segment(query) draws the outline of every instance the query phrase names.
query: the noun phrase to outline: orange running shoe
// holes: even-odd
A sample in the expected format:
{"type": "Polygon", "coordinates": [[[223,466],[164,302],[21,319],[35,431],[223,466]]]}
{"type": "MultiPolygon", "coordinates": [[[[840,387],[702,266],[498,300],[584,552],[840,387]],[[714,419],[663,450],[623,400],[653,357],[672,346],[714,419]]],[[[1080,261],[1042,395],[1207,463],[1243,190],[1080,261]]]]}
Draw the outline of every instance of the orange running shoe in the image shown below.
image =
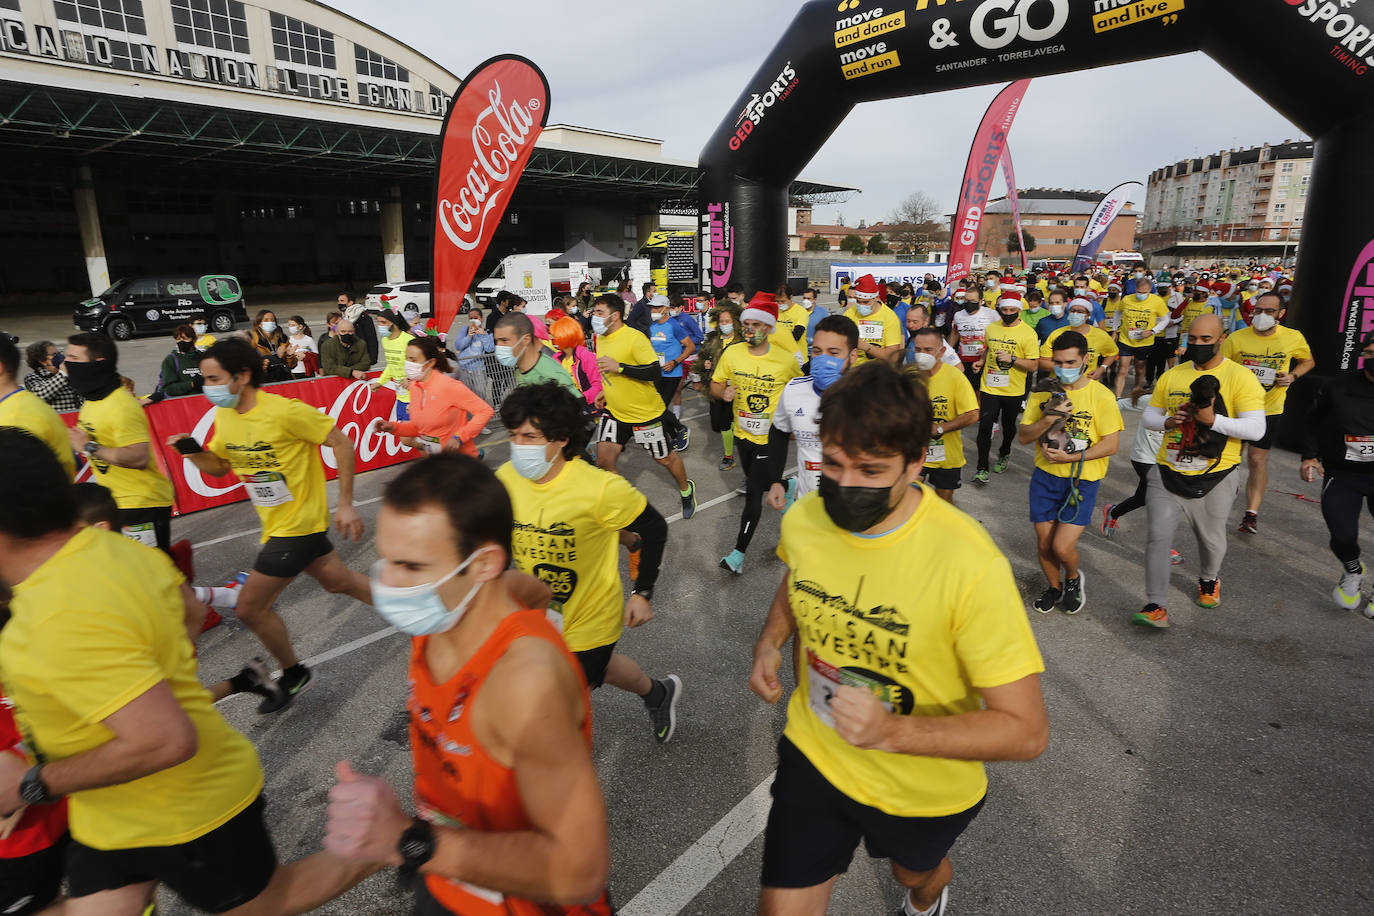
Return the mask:
{"type": "Polygon", "coordinates": [[[1209,608],[1216,608],[1220,602],[1220,590],[1219,579],[1205,580],[1200,579],[1198,585],[1198,595],[1196,602],[1200,607],[1209,608]]]}
{"type": "Polygon", "coordinates": [[[1168,628],[1170,625],[1166,609],[1151,602],[1133,615],[1133,622],[1145,626],[1155,628],[1168,628]]]}

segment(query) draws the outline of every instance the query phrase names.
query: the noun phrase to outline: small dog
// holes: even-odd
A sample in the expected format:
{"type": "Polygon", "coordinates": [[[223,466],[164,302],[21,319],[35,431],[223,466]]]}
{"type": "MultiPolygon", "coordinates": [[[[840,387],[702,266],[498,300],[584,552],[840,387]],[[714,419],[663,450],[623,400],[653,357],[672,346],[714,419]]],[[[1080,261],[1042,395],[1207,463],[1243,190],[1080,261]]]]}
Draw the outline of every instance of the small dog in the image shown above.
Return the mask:
{"type": "Polygon", "coordinates": [[[1070,454],[1075,453],[1077,447],[1066,429],[1066,422],[1070,414],[1072,407],[1068,394],[1057,378],[1051,376],[1044,379],[1033,389],[1037,392],[1049,392],[1050,396],[1043,405],[1042,415],[1055,418],[1048,430],[1038,439],[1042,446],[1057,449],[1070,454]]]}
{"type": "Polygon", "coordinates": [[[1229,438],[1214,431],[1211,427],[1200,424],[1193,418],[1197,410],[1212,407],[1217,416],[1229,416],[1225,403],[1219,392],[1219,379],[1210,375],[1199,375],[1190,385],[1190,400],[1183,407],[1188,416],[1180,428],[1181,433],[1180,454],[1184,456],[1195,455],[1214,461],[1220,458],[1229,438]]]}

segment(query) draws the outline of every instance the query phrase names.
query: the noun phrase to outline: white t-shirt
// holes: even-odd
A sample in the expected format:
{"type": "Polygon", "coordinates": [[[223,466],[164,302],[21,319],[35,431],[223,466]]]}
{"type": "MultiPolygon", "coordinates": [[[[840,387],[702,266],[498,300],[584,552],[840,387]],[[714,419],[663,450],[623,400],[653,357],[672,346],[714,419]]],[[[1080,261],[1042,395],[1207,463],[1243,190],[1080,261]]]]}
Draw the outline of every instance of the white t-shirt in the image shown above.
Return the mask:
{"type": "Polygon", "coordinates": [[[959,336],[958,355],[966,361],[971,361],[982,356],[985,349],[984,341],[986,328],[1000,320],[997,311],[984,305],[971,314],[965,309],[960,309],[954,314],[953,322],[959,336]]]}
{"type": "Polygon", "coordinates": [[[772,428],[792,435],[796,443],[798,462],[798,497],[817,490],[821,469],[821,446],[819,438],[820,394],[815,390],[810,375],[790,380],[781,393],[772,420],[772,428]]]}
{"type": "MultiPolygon", "coordinates": [[[[288,338],[289,343],[295,347],[297,356],[307,352],[318,352],[313,338],[305,334],[301,334],[296,336],[288,338]]],[[[292,370],[293,374],[305,374],[306,369],[303,361],[298,361],[296,365],[292,370]]]]}
{"type": "Polygon", "coordinates": [[[956,350],[946,341],[943,344],[939,359],[946,365],[957,367],[961,367],[961,361],[956,350]]]}

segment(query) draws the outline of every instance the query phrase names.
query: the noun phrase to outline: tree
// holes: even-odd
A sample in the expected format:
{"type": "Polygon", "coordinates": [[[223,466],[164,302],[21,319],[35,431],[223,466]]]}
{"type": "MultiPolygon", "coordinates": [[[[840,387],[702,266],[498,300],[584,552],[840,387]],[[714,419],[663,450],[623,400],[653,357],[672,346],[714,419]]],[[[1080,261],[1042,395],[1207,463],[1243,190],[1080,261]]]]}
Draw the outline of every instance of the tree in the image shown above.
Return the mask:
{"type": "MultiPolygon", "coordinates": [[[[1008,234],[1005,240],[1006,249],[1009,254],[1017,254],[1022,250],[1018,242],[1017,231],[1013,228],[1008,234]]],[[[1036,245],[1036,241],[1034,237],[1024,232],[1024,229],[1021,234],[1021,244],[1024,244],[1024,251],[1028,254],[1034,252],[1036,245]]]]}
{"type": "Polygon", "coordinates": [[[947,245],[949,239],[948,228],[940,207],[931,196],[921,191],[915,191],[900,203],[888,218],[891,230],[886,241],[890,239],[890,247],[900,257],[915,258],[934,249],[947,245]]]}
{"type": "Polygon", "coordinates": [[[907,223],[918,224],[941,221],[941,209],[934,199],[922,191],[915,191],[900,203],[889,218],[890,223],[907,223]]]}
{"type": "Polygon", "coordinates": [[[889,254],[890,248],[881,233],[876,233],[870,237],[867,246],[867,253],[875,255],[889,254]]]}
{"type": "Polygon", "coordinates": [[[830,251],[830,244],[828,240],[819,235],[813,235],[805,241],[804,247],[805,251],[818,252],[830,251]]]}
{"type": "Polygon", "coordinates": [[[841,250],[858,255],[865,253],[866,245],[862,237],[856,234],[848,234],[842,240],[840,244],[841,250]]]}

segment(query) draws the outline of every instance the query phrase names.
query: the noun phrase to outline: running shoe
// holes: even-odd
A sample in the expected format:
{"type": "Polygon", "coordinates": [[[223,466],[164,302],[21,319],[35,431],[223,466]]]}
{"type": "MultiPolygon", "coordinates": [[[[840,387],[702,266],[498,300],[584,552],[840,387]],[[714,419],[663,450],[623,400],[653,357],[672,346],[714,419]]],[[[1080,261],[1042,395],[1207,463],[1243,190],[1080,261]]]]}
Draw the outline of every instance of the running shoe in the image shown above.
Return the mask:
{"type": "Polygon", "coordinates": [[[1344,571],[1338,584],[1333,588],[1332,597],[1338,607],[1345,609],[1354,609],[1359,606],[1362,598],[1362,588],[1365,571],[1365,566],[1361,563],[1360,570],[1355,573],[1344,571]]]}
{"type": "Polygon", "coordinates": [[[283,700],[283,690],[273,678],[260,657],[254,657],[240,672],[238,677],[245,686],[247,692],[255,693],[264,698],[264,703],[271,702],[279,702],[283,700]]]}
{"type": "Polygon", "coordinates": [[[1171,548],[1170,553],[1170,557],[1171,565],[1175,566],[1180,565],[1184,562],[1184,557],[1178,551],[1171,548]]]}
{"type": "Polygon", "coordinates": [[[1070,579],[1066,578],[1064,582],[1063,597],[1060,608],[1067,614],[1076,614],[1084,607],[1086,600],[1086,592],[1084,582],[1084,575],[1080,569],[1080,575],[1076,578],[1070,579]]]}
{"type": "Polygon", "coordinates": [[[728,471],[733,469],[736,465],[736,461],[733,455],[724,455],[718,464],[718,471],[728,471]]]}
{"type": "Polygon", "coordinates": [[[994,473],[1002,473],[1006,471],[1009,465],[1009,456],[1003,455],[999,455],[992,469],[994,473]]]}
{"type": "Polygon", "coordinates": [[[309,668],[300,666],[300,674],[293,676],[284,671],[280,679],[275,682],[279,692],[279,697],[265,699],[259,706],[258,711],[261,715],[279,711],[287,706],[301,693],[306,689],[313,679],[309,668]]]}
{"type": "Polygon", "coordinates": [[[665,695],[658,705],[648,707],[658,744],[666,744],[673,738],[676,726],[676,706],[682,693],[682,681],[677,675],[673,674],[658,681],[665,689],[665,695]]]}
{"type": "Polygon", "coordinates": [[[990,481],[990,476],[987,469],[979,469],[975,474],[973,478],[975,483],[986,484],[990,481]]]}
{"type": "MultiPolygon", "coordinates": [[[[948,904],[949,892],[948,885],[942,890],[933,910],[929,911],[933,916],[946,916],[948,904]]],[[[905,904],[897,910],[897,916],[908,916],[908,909],[905,904]]],[[[909,899],[909,891],[906,899],[909,899]]]]}
{"type": "Polygon", "coordinates": [[[1198,595],[1196,602],[1200,607],[1209,608],[1217,607],[1220,602],[1220,594],[1219,579],[1207,580],[1198,580],[1198,595]]]}
{"type": "Polygon", "coordinates": [[[786,492],[784,510],[785,513],[797,499],[799,487],[798,479],[795,477],[789,477],[786,482],[786,492]]]}
{"type": "Polygon", "coordinates": [[[223,622],[223,616],[213,608],[209,608],[201,626],[199,633],[202,634],[219,625],[223,622]]]}
{"type": "Polygon", "coordinates": [[[1033,608],[1038,612],[1044,614],[1050,613],[1059,603],[1063,595],[1061,589],[1053,587],[1048,587],[1033,603],[1033,608]]]}
{"type": "Polygon", "coordinates": [[[678,435],[673,438],[673,447],[675,451],[680,452],[686,451],[689,446],[690,436],[690,429],[684,424],[682,424],[678,435]]]}
{"type": "Polygon", "coordinates": [[[1134,623],[1153,628],[1166,628],[1170,626],[1166,609],[1154,603],[1149,603],[1133,615],[1132,619],[1134,623]]]}
{"type": "Polygon", "coordinates": [[[1258,518],[1258,514],[1253,511],[1247,510],[1238,528],[1238,533],[1257,534],[1258,518]]]}
{"type": "Polygon", "coordinates": [[[1101,528],[1101,533],[1109,539],[1114,538],[1119,528],[1119,521],[1111,516],[1111,514],[1116,504],[1109,504],[1104,507],[1101,528]]]}
{"type": "Polygon", "coordinates": [[[743,552],[736,549],[729,554],[721,559],[719,563],[719,567],[736,575],[741,575],[745,556],[743,552]]]}
{"type": "Polygon", "coordinates": [[[696,490],[694,481],[688,480],[689,490],[687,495],[681,497],[682,505],[682,519],[689,519],[693,517],[696,512],[697,506],[696,490]]]}

